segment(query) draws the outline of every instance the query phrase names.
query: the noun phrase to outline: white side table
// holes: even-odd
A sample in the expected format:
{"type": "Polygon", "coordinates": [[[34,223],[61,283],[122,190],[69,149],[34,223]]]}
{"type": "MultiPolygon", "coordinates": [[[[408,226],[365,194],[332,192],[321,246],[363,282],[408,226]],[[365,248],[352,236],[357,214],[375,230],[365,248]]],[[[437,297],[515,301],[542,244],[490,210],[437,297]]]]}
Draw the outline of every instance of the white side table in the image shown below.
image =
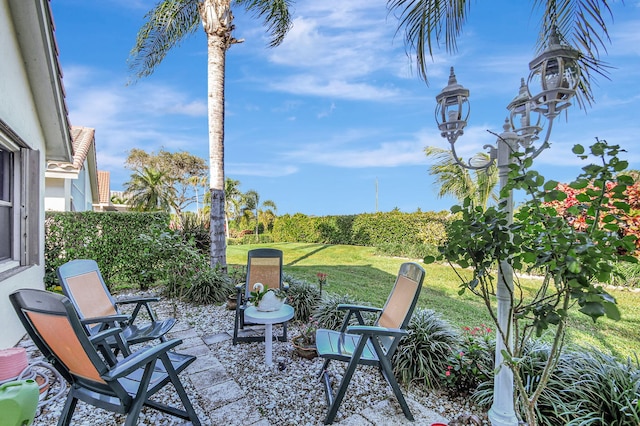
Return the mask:
{"type": "Polygon", "coordinates": [[[265,361],[267,366],[272,366],[272,325],[285,322],[293,318],[294,314],[294,310],[292,306],[285,304],[279,310],[268,312],[258,311],[255,306],[250,306],[245,310],[244,315],[246,322],[265,325],[265,361]]]}

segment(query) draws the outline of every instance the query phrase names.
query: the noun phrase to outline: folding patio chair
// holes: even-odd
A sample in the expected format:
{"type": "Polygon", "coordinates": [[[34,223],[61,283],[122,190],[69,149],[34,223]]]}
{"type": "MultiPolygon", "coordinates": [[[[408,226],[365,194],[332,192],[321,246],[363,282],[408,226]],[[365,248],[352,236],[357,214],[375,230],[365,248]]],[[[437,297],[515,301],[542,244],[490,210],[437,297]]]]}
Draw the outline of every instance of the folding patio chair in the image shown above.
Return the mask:
{"type": "Polygon", "coordinates": [[[407,327],[421,291],[425,270],[416,263],[408,262],[401,265],[395,284],[383,308],[340,304],[337,309],[347,310],[340,332],[319,328],[316,333],[316,345],[319,356],[325,358],[319,377],[324,385],[328,408],[324,423],[331,424],[334,420],[358,364],[378,366],[383,376],[391,387],[407,419],[414,420],[400,388],[393,374],[391,361],[394,353],[402,337],[408,334],[407,327]],[[337,392],[333,393],[328,370],[329,362],[336,360],[348,363],[347,367],[337,392]],[[366,326],[361,312],[377,312],[378,316],[373,326],[366,326]],[[357,319],[358,325],[349,326],[352,315],[357,319]]]}
{"type": "Polygon", "coordinates": [[[136,424],[142,407],[146,406],[191,421],[194,426],[201,424],[178,376],[188,366],[195,360],[194,356],[168,352],[182,342],[176,339],[142,349],[117,361],[114,365],[104,360],[97,351],[95,346],[107,338],[113,338],[122,346],[126,345],[121,336],[119,328],[110,328],[92,336],[87,335],[83,324],[68,297],[42,290],[24,289],[10,294],[10,300],[28,334],[47,360],[71,385],[58,425],[69,425],[78,400],[114,412],[126,415],[125,425],[132,426],[136,424]],[[172,383],[185,409],[183,410],[153,401],[149,398],[169,383],[172,383]]]}
{"type": "MultiPolygon", "coordinates": [[[[260,336],[250,335],[240,335],[240,331],[247,325],[253,325],[244,321],[244,312],[248,306],[250,294],[253,290],[253,285],[258,282],[263,284],[265,288],[288,290],[288,285],[282,282],[282,272],[283,254],[281,250],[266,248],[261,248],[248,251],[247,270],[246,280],[244,284],[240,284],[236,286],[237,299],[235,317],[233,340],[234,345],[240,342],[252,342],[264,340],[264,335],[260,336]]],[[[283,330],[282,335],[275,337],[280,341],[287,341],[287,322],[283,323],[283,330]]]]}
{"type": "MultiPolygon", "coordinates": [[[[121,327],[126,342],[130,345],[155,340],[166,341],[165,335],[174,325],[176,321],[173,317],[159,321],[149,303],[160,300],[154,297],[134,298],[117,301],[111,295],[104,281],[97,264],[94,260],[84,259],[78,259],[65,263],[58,268],[57,273],[63,292],[72,302],[81,319],[92,319],[94,322],[86,322],[88,333],[93,334],[110,327],[121,327]],[[131,316],[121,314],[117,305],[136,304],[131,316]],[[150,320],[149,322],[136,321],[138,315],[144,306],[150,320]]],[[[109,339],[109,344],[113,347],[114,339],[109,339]]]]}

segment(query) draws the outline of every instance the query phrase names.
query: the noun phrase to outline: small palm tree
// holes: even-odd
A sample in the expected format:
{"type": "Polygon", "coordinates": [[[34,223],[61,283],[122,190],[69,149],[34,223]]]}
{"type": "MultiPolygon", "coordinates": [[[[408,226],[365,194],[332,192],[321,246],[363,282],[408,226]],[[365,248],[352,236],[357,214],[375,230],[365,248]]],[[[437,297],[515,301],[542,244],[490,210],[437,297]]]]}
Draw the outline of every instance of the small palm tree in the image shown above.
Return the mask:
{"type": "Polygon", "coordinates": [[[151,168],[146,167],[140,172],[136,172],[131,175],[130,181],[125,183],[125,194],[133,210],[142,211],[161,211],[170,212],[175,203],[175,190],[167,177],[165,172],[151,168]]]}
{"type": "MultiPolygon", "coordinates": [[[[439,185],[440,189],[438,193],[439,198],[447,195],[451,195],[457,198],[461,204],[465,198],[469,198],[474,206],[480,206],[485,210],[490,200],[496,202],[498,198],[496,191],[498,180],[497,169],[495,165],[490,166],[488,169],[476,170],[472,172],[458,164],[453,157],[451,150],[430,146],[425,148],[426,157],[433,157],[436,162],[429,167],[429,174],[436,177],[435,185],[439,185]]],[[[485,153],[479,154],[489,161],[489,156],[485,153]]]]}
{"type": "Polygon", "coordinates": [[[209,151],[210,163],[210,194],[211,266],[221,265],[226,270],[226,246],[224,190],[224,90],[226,52],[232,45],[241,42],[231,35],[234,29],[232,7],[240,7],[262,18],[270,37],[270,47],[275,47],[281,43],[291,26],[290,6],[294,0],[161,0],[145,17],[146,21],[138,33],[135,45],[130,54],[130,65],[137,79],[150,75],[162,61],[170,50],[190,35],[203,28],[207,38],[209,151]]]}
{"type": "MultiPolygon", "coordinates": [[[[275,218],[275,212],[277,209],[275,202],[271,200],[266,200],[260,204],[260,197],[257,191],[253,190],[249,190],[244,195],[244,205],[243,210],[245,218],[249,219],[251,218],[256,221],[255,228],[256,239],[259,235],[259,226],[261,222],[261,217],[265,218],[270,217],[275,218]]],[[[265,228],[268,228],[269,222],[263,222],[265,228]]]]}

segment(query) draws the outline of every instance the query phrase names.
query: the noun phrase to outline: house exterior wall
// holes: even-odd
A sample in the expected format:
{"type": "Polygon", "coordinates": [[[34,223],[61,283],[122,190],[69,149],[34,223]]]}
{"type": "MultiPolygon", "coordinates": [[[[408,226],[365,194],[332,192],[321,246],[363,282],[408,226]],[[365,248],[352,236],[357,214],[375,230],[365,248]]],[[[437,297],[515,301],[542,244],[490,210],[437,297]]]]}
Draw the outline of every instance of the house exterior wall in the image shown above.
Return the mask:
{"type": "MultiPolygon", "coordinates": [[[[65,141],[59,131],[69,124],[57,121],[57,138],[50,123],[56,123],[56,119],[49,121],[49,126],[43,124],[42,109],[49,102],[50,111],[57,111],[59,107],[48,101],[42,103],[43,95],[32,86],[43,82],[30,79],[28,73],[35,70],[26,68],[20,43],[41,43],[38,34],[44,34],[43,27],[36,24],[44,11],[48,10],[47,0],[21,3],[14,0],[0,0],[0,49],[2,56],[0,63],[0,118],[6,127],[10,129],[12,135],[26,145],[29,152],[40,152],[37,164],[33,164],[30,174],[38,183],[38,190],[28,196],[28,207],[38,212],[38,218],[33,227],[19,229],[26,234],[26,239],[32,243],[37,242],[40,249],[34,252],[37,256],[27,262],[19,262],[18,266],[0,269],[0,322],[2,329],[0,336],[0,349],[13,346],[21,339],[25,332],[8,298],[9,294],[21,288],[44,289],[44,172],[46,165],[47,146],[60,148],[60,152],[70,151],[70,139],[65,141]],[[17,25],[27,25],[32,33],[28,34],[22,28],[16,29],[17,25]]],[[[56,81],[50,81],[50,94],[56,81]]],[[[35,67],[44,66],[40,63],[30,65],[35,67]]],[[[46,56],[43,48],[41,57],[46,56]]],[[[49,24],[48,19],[45,24],[47,29],[49,24]]],[[[22,207],[14,205],[14,209],[22,207]]],[[[66,112],[62,116],[66,119],[66,112]]]]}
{"type": "Polygon", "coordinates": [[[46,178],[45,183],[45,198],[44,205],[46,211],[69,211],[69,206],[67,194],[68,192],[68,180],[59,178],[46,178]]]}

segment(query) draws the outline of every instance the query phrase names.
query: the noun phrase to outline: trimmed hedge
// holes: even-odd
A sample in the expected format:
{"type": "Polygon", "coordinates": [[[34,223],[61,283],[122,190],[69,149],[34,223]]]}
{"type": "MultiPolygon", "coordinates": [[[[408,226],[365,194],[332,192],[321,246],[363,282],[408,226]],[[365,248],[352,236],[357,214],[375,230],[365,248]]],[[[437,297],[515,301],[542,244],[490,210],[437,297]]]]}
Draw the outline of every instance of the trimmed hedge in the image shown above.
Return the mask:
{"type": "Polygon", "coordinates": [[[154,230],[169,231],[170,214],[166,213],[112,212],[45,212],[45,284],[48,289],[57,285],[56,269],[61,265],[71,260],[84,258],[96,260],[107,285],[117,276],[127,276],[131,268],[145,251],[145,242],[139,238],[139,234],[152,234],[154,230]]]}
{"type": "Polygon", "coordinates": [[[377,247],[396,255],[417,255],[424,256],[429,247],[434,248],[444,243],[447,237],[447,228],[452,219],[448,211],[407,213],[392,211],[393,212],[339,216],[325,216],[321,217],[309,216],[299,213],[292,215],[283,215],[276,219],[271,236],[274,242],[294,242],[355,245],[377,247]]]}

